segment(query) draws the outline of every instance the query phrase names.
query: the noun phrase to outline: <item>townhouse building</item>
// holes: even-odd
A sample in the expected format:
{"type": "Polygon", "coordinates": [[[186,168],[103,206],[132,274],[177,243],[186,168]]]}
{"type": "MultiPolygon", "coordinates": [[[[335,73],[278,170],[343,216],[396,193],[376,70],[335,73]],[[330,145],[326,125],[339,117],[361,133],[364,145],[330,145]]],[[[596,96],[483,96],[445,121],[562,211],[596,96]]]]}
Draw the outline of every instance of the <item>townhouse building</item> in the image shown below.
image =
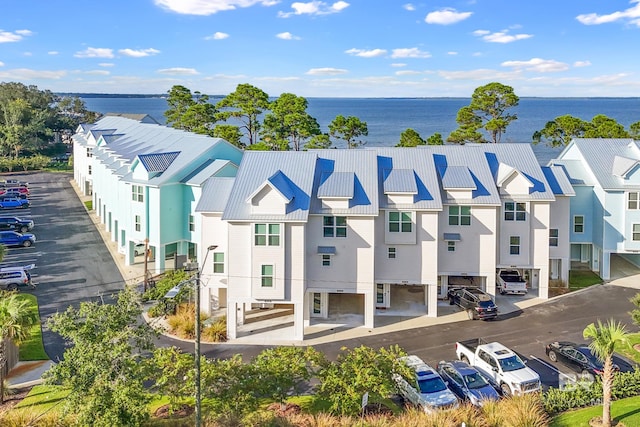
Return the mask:
{"type": "Polygon", "coordinates": [[[129,265],[135,262],[135,246],[146,242],[150,248],[155,272],[162,273],[168,268],[167,260],[179,254],[191,259],[196,259],[200,240],[200,216],[195,214],[195,207],[200,198],[203,184],[210,177],[234,177],[242,155],[241,150],[221,139],[208,137],[166,127],[150,122],[144,118],[138,120],[121,116],[105,116],[94,124],[80,126],[74,136],[74,153],[83,160],[74,164],[74,178],[86,194],[92,194],[93,208],[110,234],[112,241],[117,242],[119,252],[125,255],[125,264],[129,265]]]}
{"type": "Polygon", "coordinates": [[[291,307],[294,317],[293,339],[304,339],[304,328],[317,321],[352,316],[364,327],[374,327],[376,316],[387,313],[438,316],[438,298],[445,298],[450,285],[478,286],[495,296],[497,272],[502,268],[517,269],[527,278],[533,294],[547,299],[549,278],[568,281],[569,245],[557,244],[566,230],[569,199],[575,195],[562,167],[540,167],[529,144],[489,144],[481,145],[345,150],[314,150],[306,152],[245,152],[236,178],[212,178],[206,182],[196,209],[202,216],[202,233],[199,259],[203,259],[203,310],[226,306],[229,338],[237,337],[237,328],[244,323],[246,312],[253,307],[275,304],[291,307]]]}
{"type": "Polygon", "coordinates": [[[611,276],[611,258],[619,256],[636,265],[640,265],[640,172],[640,150],[637,142],[631,139],[573,139],[551,164],[564,169],[576,193],[570,204],[570,223],[568,240],[570,247],[570,261],[583,264],[600,275],[601,279],[608,280],[611,276]]]}

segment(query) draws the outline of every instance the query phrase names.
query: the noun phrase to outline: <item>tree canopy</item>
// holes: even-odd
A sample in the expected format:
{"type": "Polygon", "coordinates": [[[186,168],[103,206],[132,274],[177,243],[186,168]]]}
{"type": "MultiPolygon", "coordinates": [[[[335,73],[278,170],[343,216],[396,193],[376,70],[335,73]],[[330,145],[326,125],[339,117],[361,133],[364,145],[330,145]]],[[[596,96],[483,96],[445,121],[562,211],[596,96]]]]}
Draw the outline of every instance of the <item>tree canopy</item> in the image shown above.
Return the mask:
{"type": "Polygon", "coordinates": [[[257,142],[261,126],[260,117],[264,112],[270,108],[269,95],[262,90],[249,84],[239,84],[234,91],[218,102],[216,106],[219,110],[216,116],[217,120],[222,121],[226,121],[232,119],[241,123],[239,127],[248,141],[249,146],[257,142]]]}
{"type": "Polygon", "coordinates": [[[456,120],[459,127],[450,134],[447,141],[462,144],[469,142],[489,142],[498,143],[510,123],[518,118],[514,115],[506,112],[519,104],[519,98],[511,87],[497,82],[493,82],[475,89],[469,105],[461,108],[458,112],[456,120]],[[483,128],[491,138],[487,141],[479,132],[483,128]]]}
{"type": "Polygon", "coordinates": [[[533,143],[536,144],[545,141],[547,145],[554,147],[559,147],[566,146],[573,138],[632,138],[636,139],[640,137],[640,122],[632,123],[629,127],[628,131],[619,123],[615,120],[605,115],[600,114],[593,117],[590,122],[581,119],[570,115],[559,116],[552,120],[546,123],[544,128],[535,132],[532,136],[533,143]]]}
{"type": "Polygon", "coordinates": [[[409,128],[401,133],[400,138],[400,142],[395,147],[415,147],[421,145],[426,145],[426,141],[422,138],[418,132],[413,129],[409,128]]]}
{"type": "Polygon", "coordinates": [[[336,139],[345,141],[348,149],[356,148],[365,144],[366,143],[359,138],[368,135],[368,130],[367,123],[354,116],[345,117],[339,114],[329,125],[329,132],[330,136],[336,139]]]}
{"type": "Polygon", "coordinates": [[[302,149],[306,141],[313,137],[321,134],[320,127],[316,119],[309,115],[307,111],[308,103],[304,97],[300,97],[290,93],[284,93],[270,104],[270,110],[272,111],[265,116],[263,124],[262,139],[272,141],[273,145],[284,147],[298,151],[302,149]]]}
{"type": "Polygon", "coordinates": [[[180,85],[174,85],[168,92],[167,102],[170,108],[164,112],[168,125],[175,128],[206,135],[215,136],[214,127],[216,120],[216,107],[209,102],[209,96],[196,91],[193,95],[189,89],[180,85]]]}

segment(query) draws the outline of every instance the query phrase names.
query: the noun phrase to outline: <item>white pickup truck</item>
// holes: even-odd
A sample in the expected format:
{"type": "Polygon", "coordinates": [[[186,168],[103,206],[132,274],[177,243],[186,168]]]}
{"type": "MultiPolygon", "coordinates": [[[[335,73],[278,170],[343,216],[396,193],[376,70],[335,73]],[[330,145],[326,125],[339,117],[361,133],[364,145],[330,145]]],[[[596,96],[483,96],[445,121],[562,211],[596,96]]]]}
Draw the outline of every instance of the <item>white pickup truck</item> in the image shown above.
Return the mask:
{"type": "Polygon", "coordinates": [[[501,270],[497,275],[496,280],[497,288],[500,294],[519,294],[523,295],[528,292],[527,287],[527,282],[522,277],[518,271],[514,270],[501,270]]]}
{"type": "Polygon", "coordinates": [[[527,367],[516,353],[498,342],[486,343],[482,338],[474,339],[456,342],[456,352],[458,359],[462,360],[475,367],[488,377],[502,392],[505,396],[522,394],[539,391],[541,387],[540,377],[535,371],[527,367]]]}
{"type": "Polygon", "coordinates": [[[455,394],[449,389],[440,375],[436,371],[415,355],[409,355],[399,359],[414,371],[415,376],[408,380],[395,373],[393,377],[397,385],[400,395],[407,401],[428,413],[438,409],[454,408],[458,406],[458,400],[455,394]]]}

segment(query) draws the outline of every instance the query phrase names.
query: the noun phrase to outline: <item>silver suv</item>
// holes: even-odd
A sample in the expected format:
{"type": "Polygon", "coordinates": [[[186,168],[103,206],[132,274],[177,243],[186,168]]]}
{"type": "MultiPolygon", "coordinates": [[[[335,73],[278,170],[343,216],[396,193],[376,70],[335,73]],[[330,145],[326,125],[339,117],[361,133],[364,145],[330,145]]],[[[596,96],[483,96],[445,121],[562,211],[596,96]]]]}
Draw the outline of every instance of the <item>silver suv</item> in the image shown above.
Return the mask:
{"type": "Polygon", "coordinates": [[[0,268],[0,289],[12,291],[17,290],[22,287],[25,287],[29,289],[33,289],[36,287],[32,282],[29,270],[35,266],[31,265],[30,266],[16,267],[6,267],[0,268]]]}

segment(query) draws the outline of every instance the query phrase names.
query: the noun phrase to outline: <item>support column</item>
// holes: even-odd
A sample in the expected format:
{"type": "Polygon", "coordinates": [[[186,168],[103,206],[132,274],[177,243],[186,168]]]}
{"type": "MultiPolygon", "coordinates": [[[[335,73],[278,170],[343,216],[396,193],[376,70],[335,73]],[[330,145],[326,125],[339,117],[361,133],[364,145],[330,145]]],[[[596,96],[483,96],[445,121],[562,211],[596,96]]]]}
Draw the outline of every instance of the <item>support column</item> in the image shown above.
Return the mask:
{"type": "Polygon", "coordinates": [[[364,294],[364,327],[370,328],[374,328],[374,319],[375,307],[374,294],[370,292],[364,294]]]}
{"type": "Polygon", "coordinates": [[[304,315],[305,309],[304,311],[305,303],[293,303],[294,313],[294,340],[298,340],[300,341],[304,340],[304,315]]]}
{"type": "Polygon", "coordinates": [[[160,274],[165,272],[166,254],[166,249],[164,245],[160,245],[156,248],[155,259],[155,274],[160,274]]]}
{"type": "Polygon", "coordinates": [[[229,339],[237,339],[237,317],[238,305],[234,302],[229,302],[227,309],[227,335],[229,339]]]}
{"type": "Polygon", "coordinates": [[[303,323],[304,327],[306,327],[310,326],[310,302],[312,293],[308,292],[305,292],[304,295],[302,307],[303,313],[303,323]]]}
{"type": "Polygon", "coordinates": [[[438,313],[437,307],[438,295],[438,290],[437,283],[433,284],[429,284],[425,285],[425,304],[427,307],[427,317],[437,317],[438,313]]]}

